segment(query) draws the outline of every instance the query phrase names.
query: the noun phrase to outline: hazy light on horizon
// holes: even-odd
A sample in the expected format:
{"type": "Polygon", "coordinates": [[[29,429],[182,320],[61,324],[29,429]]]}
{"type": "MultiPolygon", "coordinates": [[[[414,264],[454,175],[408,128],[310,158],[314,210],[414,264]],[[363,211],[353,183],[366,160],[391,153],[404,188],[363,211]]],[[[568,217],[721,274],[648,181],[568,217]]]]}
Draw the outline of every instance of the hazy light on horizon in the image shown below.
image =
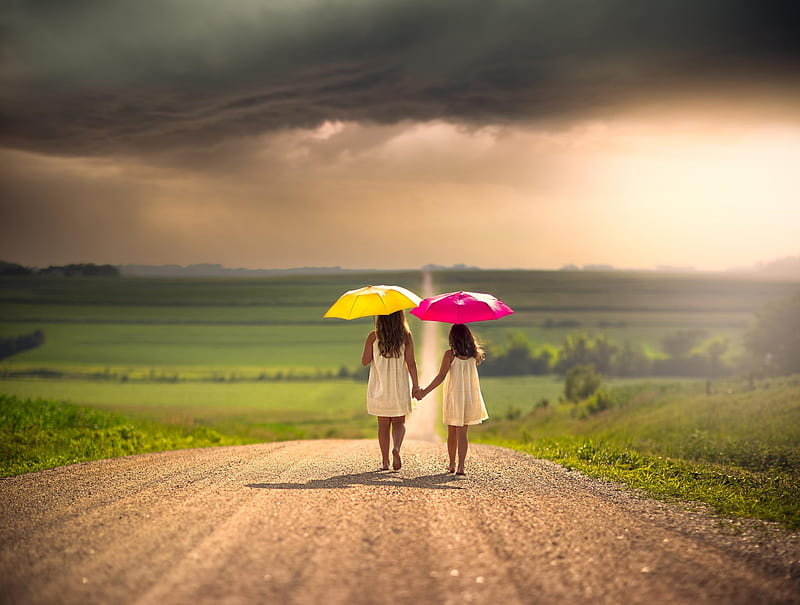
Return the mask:
{"type": "Polygon", "coordinates": [[[199,155],[166,154],[155,158],[61,158],[21,152],[6,152],[20,196],[31,202],[12,217],[19,231],[1,247],[4,258],[39,265],[62,261],[100,261],[118,264],[219,262],[230,266],[280,268],[308,265],[338,265],[356,268],[408,268],[430,263],[506,267],[556,268],[566,264],[606,263],[621,267],[692,266],[703,269],[723,269],[795,254],[800,211],[796,165],[800,154],[800,129],[791,125],[738,124],[733,126],[665,119],[659,120],[589,122],[559,131],[495,126],[472,129],[444,122],[406,124],[390,127],[338,122],[249,139],[220,150],[221,166],[213,163],[213,149],[199,155]],[[40,239],[35,252],[13,255],[32,236],[40,239]],[[124,225],[124,237],[97,237],[98,230],[117,231],[124,225]],[[66,207],[83,208],[84,212],[65,212],[66,207]]]}

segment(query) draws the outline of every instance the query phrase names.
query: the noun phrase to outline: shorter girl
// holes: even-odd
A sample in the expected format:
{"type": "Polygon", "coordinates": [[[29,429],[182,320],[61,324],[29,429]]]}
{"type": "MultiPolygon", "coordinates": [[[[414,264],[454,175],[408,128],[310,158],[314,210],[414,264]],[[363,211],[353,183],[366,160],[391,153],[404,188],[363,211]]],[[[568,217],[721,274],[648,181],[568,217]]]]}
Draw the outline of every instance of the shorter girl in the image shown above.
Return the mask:
{"type": "Polygon", "coordinates": [[[448,425],[448,438],[447,442],[449,458],[448,472],[465,475],[464,466],[468,446],[467,431],[469,425],[478,424],[487,419],[488,415],[480,389],[477,367],[484,358],[484,353],[465,324],[454,324],[450,330],[449,339],[450,349],[444,353],[439,373],[426,388],[419,393],[418,398],[423,398],[446,379],[443,396],[443,422],[448,425]],[[458,452],[458,467],[454,464],[458,452]]]}

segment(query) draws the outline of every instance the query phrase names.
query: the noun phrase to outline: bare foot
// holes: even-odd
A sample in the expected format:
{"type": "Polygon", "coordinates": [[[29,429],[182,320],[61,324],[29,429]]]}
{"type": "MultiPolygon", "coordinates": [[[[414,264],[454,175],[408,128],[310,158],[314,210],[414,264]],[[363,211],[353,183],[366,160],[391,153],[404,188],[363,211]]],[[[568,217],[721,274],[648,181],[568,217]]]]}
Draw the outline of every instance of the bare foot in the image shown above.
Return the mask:
{"type": "Polygon", "coordinates": [[[455,471],[455,466],[453,465],[449,465],[446,470],[447,470],[448,473],[454,473],[455,471]]]}
{"type": "Polygon", "coordinates": [[[394,470],[399,470],[402,466],[402,461],[398,451],[394,448],[392,451],[393,460],[393,464],[392,466],[394,470]]]}
{"type": "Polygon", "coordinates": [[[456,475],[464,476],[465,474],[464,470],[463,468],[459,468],[457,472],[456,471],[456,475]]]}
{"type": "Polygon", "coordinates": [[[382,471],[388,471],[389,469],[389,467],[387,463],[377,470],[382,471]]]}

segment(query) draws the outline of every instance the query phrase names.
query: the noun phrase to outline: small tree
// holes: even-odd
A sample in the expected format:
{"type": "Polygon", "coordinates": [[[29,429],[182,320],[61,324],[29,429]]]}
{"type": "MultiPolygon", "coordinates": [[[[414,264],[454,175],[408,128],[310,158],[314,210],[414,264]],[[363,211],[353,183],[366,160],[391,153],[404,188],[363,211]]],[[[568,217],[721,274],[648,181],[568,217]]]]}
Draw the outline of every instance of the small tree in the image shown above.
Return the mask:
{"type": "Polygon", "coordinates": [[[754,323],[747,334],[747,344],[757,363],[764,366],[767,370],[780,375],[786,375],[800,372],[800,293],[790,297],[778,300],[768,305],[759,312],[754,323]]]}
{"type": "Polygon", "coordinates": [[[722,357],[727,352],[729,345],[727,338],[717,338],[709,341],[703,346],[704,353],[708,360],[708,365],[709,373],[713,375],[717,375],[723,372],[724,368],[723,369],[722,357]]]}
{"type": "Polygon", "coordinates": [[[567,371],[565,382],[565,398],[570,401],[575,402],[588,398],[597,391],[603,380],[603,376],[595,371],[594,364],[574,366],[567,371]]]}
{"type": "Polygon", "coordinates": [[[705,331],[701,330],[677,330],[674,334],[664,337],[662,341],[662,348],[670,357],[679,358],[687,356],[692,349],[705,335],[705,331]]]}

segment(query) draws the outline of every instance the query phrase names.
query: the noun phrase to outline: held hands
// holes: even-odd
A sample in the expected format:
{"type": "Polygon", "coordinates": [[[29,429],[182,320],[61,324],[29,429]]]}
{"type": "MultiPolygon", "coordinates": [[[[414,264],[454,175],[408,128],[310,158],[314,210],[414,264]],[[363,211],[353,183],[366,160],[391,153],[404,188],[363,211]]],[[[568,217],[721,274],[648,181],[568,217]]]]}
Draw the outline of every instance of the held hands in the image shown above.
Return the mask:
{"type": "Polygon", "coordinates": [[[420,400],[424,398],[428,393],[428,389],[422,389],[421,387],[417,386],[412,391],[412,395],[415,399],[420,400]]]}

